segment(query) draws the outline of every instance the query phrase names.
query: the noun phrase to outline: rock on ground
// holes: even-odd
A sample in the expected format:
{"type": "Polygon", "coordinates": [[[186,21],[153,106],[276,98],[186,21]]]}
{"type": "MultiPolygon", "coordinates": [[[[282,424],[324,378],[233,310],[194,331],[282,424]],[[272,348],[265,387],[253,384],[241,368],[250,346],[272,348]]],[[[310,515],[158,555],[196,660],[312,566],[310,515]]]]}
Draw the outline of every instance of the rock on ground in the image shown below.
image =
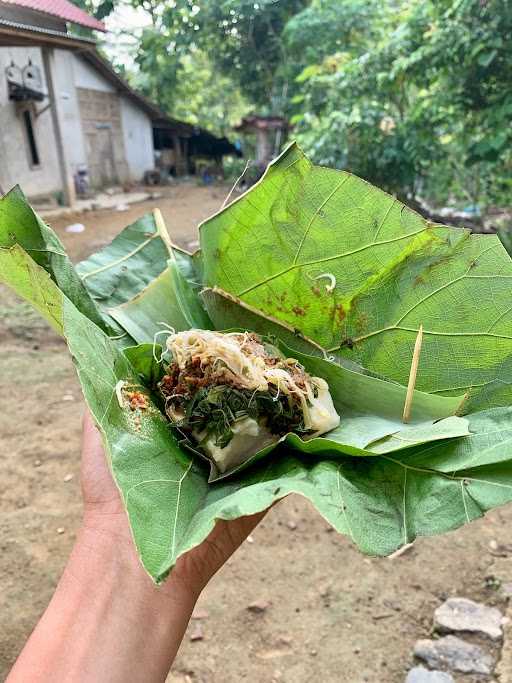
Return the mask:
{"type": "Polygon", "coordinates": [[[455,683],[453,677],[448,673],[440,671],[431,671],[422,666],[417,666],[410,670],[407,676],[405,683],[455,683]]]}
{"type": "Polygon", "coordinates": [[[500,683],[512,683],[512,606],[509,606],[508,613],[510,620],[505,628],[505,639],[500,661],[497,668],[497,672],[500,683]]]}
{"type": "MultiPolygon", "coordinates": [[[[512,602],[509,602],[506,612],[506,623],[504,627],[504,641],[500,660],[496,670],[500,683],[512,683],[512,602]]],[[[498,579],[501,584],[501,592],[502,596],[512,600],[512,556],[504,558],[497,558],[494,562],[491,569],[492,575],[498,579]]]]}
{"type": "Polygon", "coordinates": [[[473,673],[489,675],[492,671],[494,662],[493,658],[477,645],[468,643],[454,636],[449,635],[436,640],[423,639],[416,642],[414,649],[414,655],[426,662],[429,667],[436,668],[441,667],[464,673],[473,673]]]}
{"type": "Polygon", "coordinates": [[[470,632],[489,637],[494,640],[502,639],[502,624],[503,616],[498,609],[464,598],[450,598],[435,610],[434,623],[436,629],[443,632],[470,632]]]}

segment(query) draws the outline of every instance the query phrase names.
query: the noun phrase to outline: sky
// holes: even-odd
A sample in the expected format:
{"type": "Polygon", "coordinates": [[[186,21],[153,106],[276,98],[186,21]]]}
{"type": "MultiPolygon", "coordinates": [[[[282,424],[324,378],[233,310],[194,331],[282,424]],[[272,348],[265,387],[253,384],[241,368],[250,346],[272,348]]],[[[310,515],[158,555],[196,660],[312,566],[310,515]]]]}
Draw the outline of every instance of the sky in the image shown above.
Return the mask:
{"type": "Polygon", "coordinates": [[[102,42],[102,46],[110,59],[116,64],[123,64],[127,69],[132,70],[137,69],[133,58],[134,52],[134,48],[143,29],[152,24],[148,15],[143,9],[136,9],[128,5],[129,4],[119,3],[115,3],[115,10],[104,21],[107,29],[107,33],[102,42]]]}

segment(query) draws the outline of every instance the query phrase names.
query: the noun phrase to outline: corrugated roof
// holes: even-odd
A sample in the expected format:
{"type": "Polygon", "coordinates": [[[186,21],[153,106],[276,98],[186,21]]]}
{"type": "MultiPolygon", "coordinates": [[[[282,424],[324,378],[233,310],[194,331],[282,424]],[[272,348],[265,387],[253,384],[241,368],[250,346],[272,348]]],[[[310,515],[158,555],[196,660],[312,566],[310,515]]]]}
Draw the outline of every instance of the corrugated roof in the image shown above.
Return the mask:
{"type": "Polygon", "coordinates": [[[24,7],[57,17],[65,21],[87,27],[95,30],[102,31],[106,31],[104,23],[91,16],[84,11],[67,0],[1,0],[4,2],[22,7],[24,7]]]}

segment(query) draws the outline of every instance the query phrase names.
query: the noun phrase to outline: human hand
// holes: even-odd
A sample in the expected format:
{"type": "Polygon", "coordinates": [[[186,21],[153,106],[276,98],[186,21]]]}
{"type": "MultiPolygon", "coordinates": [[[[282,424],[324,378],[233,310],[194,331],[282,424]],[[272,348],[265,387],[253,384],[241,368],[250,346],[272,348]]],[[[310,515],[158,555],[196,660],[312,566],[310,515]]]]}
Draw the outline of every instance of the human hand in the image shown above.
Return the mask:
{"type": "Polygon", "coordinates": [[[168,579],[162,586],[156,586],[145,572],[138,558],[121,498],[113,479],[104,452],[100,435],[90,415],[86,412],[83,429],[81,479],[84,508],[83,520],[75,545],[51,602],[21,654],[9,677],[9,683],[70,681],[123,683],[128,680],[159,683],[165,679],[181,642],[197,598],[208,581],[255,527],[264,513],[228,522],[219,522],[206,540],[179,560],[168,579]]]}
{"type": "MultiPolygon", "coordinates": [[[[122,500],[109,468],[102,444],[101,436],[88,411],[84,414],[82,446],[81,480],[84,509],[84,528],[91,534],[101,537],[114,537],[125,558],[133,564],[134,559],[142,571],[136,552],[122,500]]],[[[190,592],[198,595],[210,579],[214,575],[254,529],[266,512],[240,518],[230,521],[219,520],[214,529],[204,542],[180,558],[172,572],[173,580],[182,582],[190,592]]]]}

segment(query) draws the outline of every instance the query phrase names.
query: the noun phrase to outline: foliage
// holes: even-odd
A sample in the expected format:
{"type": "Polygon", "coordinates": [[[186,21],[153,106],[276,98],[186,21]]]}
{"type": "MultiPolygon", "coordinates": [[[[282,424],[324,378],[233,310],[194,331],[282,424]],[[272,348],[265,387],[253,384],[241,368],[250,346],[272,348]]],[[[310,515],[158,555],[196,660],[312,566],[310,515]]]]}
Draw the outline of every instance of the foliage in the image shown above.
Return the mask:
{"type": "MultiPolygon", "coordinates": [[[[184,1],[176,5],[181,8],[183,19],[179,27],[173,22],[177,44],[184,40],[187,46],[193,34],[193,41],[207,50],[218,70],[237,84],[243,94],[255,105],[261,107],[277,106],[282,102],[285,83],[282,77],[282,68],[286,61],[285,45],[281,36],[288,19],[307,4],[305,0],[224,0],[199,0],[195,2],[184,1]]],[[[175,9],[169,9],[167,13],[175,15],[175,9]]],[[[167,15],[166,22],[171,23],[167,15]]]]}
{"type": "MultiPolygon", "coordinates": [[[[511,186],[506,179],[511,169],[509,116],[512,109],[512,55],[509,49],[512,25],[509,3],[505,0],[453,0],[419,2],[386,3],[367,25],[359,25],[356,36],[348,36],[343,48],[333,45],[329,54],[320,49],[315,61],[306,66],[297,80],[295,107],[298,139],[317,161],[345,167],[401,196],[421,194],[433,197],[439,201],[458,200],[485,203],[504,200],[511,186]]],[[[304,13],[316,12],[316,22],[331,15],[328,2],[315,2],[304,13]]],[[[356,2],[333,3],[344,13],[359,12],[356,2]]],[[[288,24],[288,33],[301,24],[299,15],[288,24]]]]}
{"type": "MultiPolygon", "coordinates": [[[[181,555],[205,539],[218,519],[230,519],[260,511],[293,491],[305,496],[338,531],[348,535],[363,552],[386,555],[419,535],[442,533],[477,518],[487,510],[512,500],[511,401],[510,335],[506,335],[510,296],[508,274],[512,264],[494,236],[471,236],[455,229],[427,227],[421,218],[379,190],[350,175],[313,167],[294,145],[272,167],[256,188],[201,225],[202,251],[192,256],[172,249],[158,218],[148,217],[128,228],[108,247],[75,270],[52,233],[27,206],[18,190],[0,200],[0,278],[33,304],[65,339],[75,363],[86,400],[104,438],[108,457],[127,510],[137,548],[146,569],[157,582],[163,580],[181,555]],[[222,307],[214,296],[203,299],[214,322],[236,307],[235,320],[266,320],[286,357],[294,356],[310,373],[326,377],[343,421],[327,435],[307,442],[290,433],[274,452],[261,451],[248,468],[209,484],[206,466],[183,449],[164,418],[151,389],[159,373],[151,342],[155,329],[186,327],[198,312],[191,304],[205,283],[218,296],[229,299],[233,308],[222,307]],[[318,355],[319,343],[342,342],[360,326],[378,344],[368,346],[365,339],[351,339],[355,354],[395,379],[402,379],[411,356],[411,344],[420,319],[436,344],[424,347],[419,375],[433,393],[414,392],[411,425],[400,422],[406,387],[362,372],[318,355]],[[467,389],[471,381],[472,402],[464,407],[501,406],[460,417],[452,416],[462,397],[437,395],[467,389]],[[496,272],[493,307],[481,307],[481,289],[496,272]],[[146,395],[144,406],[133,410],[124,393],[135,390],[146,395]],[[152,279],[145,288],[141,277],[151,253],[152,279]],[[126,326],[124,336],[114,333],[110,321],[126,326]],[[237,252],[225,250],[237,230],[237,252]],[[408,325],[382,328],[398,316],[408,325]],[[230,297],[216,286],[221,285],[246,300],[230,297]],[[128,337],[139,344],[123,351],[128,337]],[[485,345],[492,336],[492,360],[485,345]],[[171,266],[182,276],[170,277],[171,266]],[[279,333],[292,344],[286,349],[279,333]]],[[[350,349],[340,344],[339,355],[350,349]]]]}
{"type": "Polygon", "coordinates": [[[306,0],[261,0],[257,4],[250,0],[196,0],[175,0],[171,3],[164,3],[159,0],[131,0],[130,5],[147,12],[151,25],[142,31],[135,56],[137,71],[130,75],[131,82],[165,110],[177,117],[208,127],[213,131],[223,135],[254,106],[269,111],[285,108],[288,83],[285,65],[287,57],[284,43],[281,36],[288,19],[307,4],[306,0]]]}
{"type": "Polygon", "coordinates": [[[115,0],[72,0],[73,4],[74,4],[95,17],[100,20],[104,19],[114,11],[115,4],[115,0]]]}
{"type": "MultiPolygon", "coordinates": [[[[460,208],[478,205],[484,216],[488,206],[509,203],[512,165],[512,133],[508,124],[512,111],[512,53],[509,48],[512,31],[512,16],[509,0],[362,0],[213,0],[124,0],[148,15],[150,25],[141,32],[134,57],[136,69],[120,65],[132,83],[169,113],[224,135],[249,111],[289,116],[294,126],[294,136],[316,162],[350,170],[403,199],[418,197],[434,204],[450,204],[460,208]]],[[[88,6],[89,10],[102,13],[111,11],[112,0],[88,6]]]]}
{"type": "MultiPolygon", "coordinates": [[[[258,0],[172,0],[125,0],[148,15],[150,26],[141,31],[134,56],[136,69],[121,65],[131,82],[171,114],[225,135],[248,111],[289,116],[295,127],[294,136],[316,162],[350,170],[403,199],[419,197],[435,204],[478,205],[484,215],[490,204],[508,203],[512,184],[512,134],[509,122],[512,111],[512,16],[509,0],[258,0]]],[[[98,15],[112,11],[113,0],[76,0],[98,15]]]]}
{"type": "Polygon", "coordinates": [[[469,231],[432,225],[392,197],[349,174],[313,166],[294,144],[268,169],[266,181],[201,225],[200,233],[205,283],[228,291],[234,297],[291,327],[330,352],[336,352],[387,378],[407,384],[412,350],[420,324],[424,327],[423,358],[416,385],[424,391],[469,393],[466,410],[512,404],[512,339],[510,335],[512,262],[496,236],[471,235],[469,231]],[[482,293],[492,286],[492,306],[482,307],[482,293]]]}
{"type": "Polygon", "coordinates": [[[132,83],[159,104],[162,109],[167,111],[180,120],[205,127],[212,133],[222,136],[232,136],[232,128],[249,111],[250,107],[237,86],[231,79],[219,73],[212,61],[205,51],[196,49],[178,58],[168,54],[164,46],[162,36],[147,29],[142,38],[142,50],[137,58],[142,71],[132,78],[132,83]]]}

